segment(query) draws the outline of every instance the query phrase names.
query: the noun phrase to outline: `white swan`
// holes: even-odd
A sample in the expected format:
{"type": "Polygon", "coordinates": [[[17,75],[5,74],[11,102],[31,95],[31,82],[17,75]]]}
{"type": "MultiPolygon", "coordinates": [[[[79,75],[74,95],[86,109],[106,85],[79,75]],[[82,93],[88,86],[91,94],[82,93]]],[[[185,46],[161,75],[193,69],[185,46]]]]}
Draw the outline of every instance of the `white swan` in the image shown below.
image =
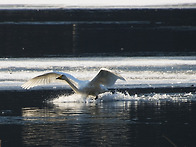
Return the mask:
{"type": "Polygon", "coordinates": [[[52,72],[41,75],[38,76],[33,78],[22,85],[21,87],[25,89],[29,89],[35,86],[42,85],[54,82],[58,82],[61,80],[66,81],[74,91],[74,92],[88,96],[89,95],[95,96],[97,98],[100,93],[103,93],[107,91],[108,89],[106,88],[113,86],[117,79],[124,80],[125,80],[123,77],[107,69],[103,68],[102,68],[96,76],[90,81],[82,81],[77,79],[71,75],[66,73],[60,72],[52,72]]]}

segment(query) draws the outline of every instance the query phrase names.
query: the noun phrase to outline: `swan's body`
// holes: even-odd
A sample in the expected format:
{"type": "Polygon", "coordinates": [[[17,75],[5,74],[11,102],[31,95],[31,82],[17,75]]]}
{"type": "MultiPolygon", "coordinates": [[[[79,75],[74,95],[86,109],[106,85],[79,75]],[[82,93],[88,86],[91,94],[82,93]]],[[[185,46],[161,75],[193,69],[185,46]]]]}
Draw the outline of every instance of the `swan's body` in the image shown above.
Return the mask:
{"type": "Polygon", "coordinates": [[[61,80],[63,80],[67,82],[74,91],[74,92],[88,96],[89,95],[96,96],[96,98],[101,93],[102,93],[106,92],[108,87],[111,87],[115,83],[117,79],[126,80],[121,76],[116,74],[107,69],[103,69],[103,67],[96,76],[90,81],[83,81],[79,80],[71,75],[66,73],[60,72],[52,72],[48,73],[35,77],[32,79],[23,84],[21,87],[25,89],[29,89],[36,86],[48,84],[53,82],[57,82],[61,80]]]}

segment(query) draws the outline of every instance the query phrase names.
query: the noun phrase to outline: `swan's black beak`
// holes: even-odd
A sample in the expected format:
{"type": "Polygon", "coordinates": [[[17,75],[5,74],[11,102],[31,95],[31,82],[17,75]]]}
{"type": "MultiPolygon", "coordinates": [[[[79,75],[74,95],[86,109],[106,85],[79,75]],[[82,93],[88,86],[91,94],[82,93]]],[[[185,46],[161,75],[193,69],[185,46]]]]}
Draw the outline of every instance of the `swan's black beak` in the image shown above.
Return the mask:
{"type": "Polygon", "coordinates": [[[60,76],[55,79],[62,79],[62,76],[64,75],[60,75],[60,76]]]}

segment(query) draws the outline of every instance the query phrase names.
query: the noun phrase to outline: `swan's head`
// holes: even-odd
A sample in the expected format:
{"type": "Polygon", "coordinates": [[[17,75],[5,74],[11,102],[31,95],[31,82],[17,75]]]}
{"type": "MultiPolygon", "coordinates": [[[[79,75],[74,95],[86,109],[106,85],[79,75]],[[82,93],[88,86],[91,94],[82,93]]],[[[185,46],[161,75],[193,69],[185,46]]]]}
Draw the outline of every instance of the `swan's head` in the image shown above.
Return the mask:
{"type": "Polygon", "coordinates": [[[62,79],[62,76],[64,75],[60,75],[60,76],[55,79],[62,79]]]}
{"type": "Polygon", "coordinates": [[[66,76],[61,75],[55,79],[64,80],[64,77],[66,76]]]}
{"type": "Polygon", "coordinates": [[[60,75],[60,76],[56,78],[56,79],[69,81],[70,80],[66,77],[68,76],[62,75],[60,75]]]}

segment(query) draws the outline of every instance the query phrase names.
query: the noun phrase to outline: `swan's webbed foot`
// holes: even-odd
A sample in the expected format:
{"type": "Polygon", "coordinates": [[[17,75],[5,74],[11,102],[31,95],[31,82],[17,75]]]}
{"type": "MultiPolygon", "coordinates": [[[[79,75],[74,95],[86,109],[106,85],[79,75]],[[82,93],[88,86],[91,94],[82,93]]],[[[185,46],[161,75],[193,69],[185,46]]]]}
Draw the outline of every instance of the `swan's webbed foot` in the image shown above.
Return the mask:
{"type": "Polygon", "coordinates": [[[98,96],[96,96],[95,99],[96,101],[98,98],[98,96]]]}

